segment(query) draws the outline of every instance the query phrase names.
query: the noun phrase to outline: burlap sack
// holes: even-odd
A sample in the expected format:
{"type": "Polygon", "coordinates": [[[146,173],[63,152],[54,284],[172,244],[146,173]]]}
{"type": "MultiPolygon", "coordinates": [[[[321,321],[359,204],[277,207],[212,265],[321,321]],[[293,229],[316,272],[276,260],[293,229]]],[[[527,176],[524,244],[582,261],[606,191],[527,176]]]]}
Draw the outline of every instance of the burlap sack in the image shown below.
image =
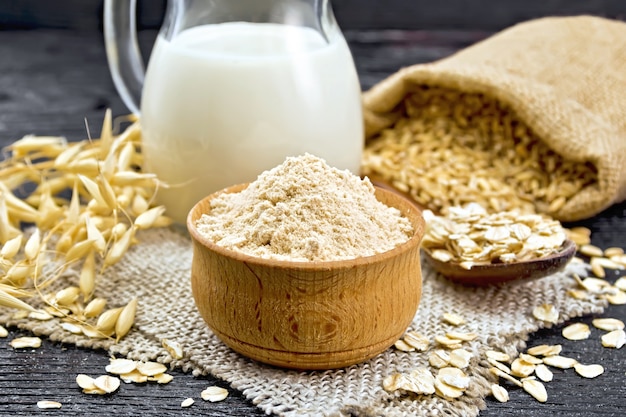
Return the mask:
{"type": "Polygon", "coordinates": [[[560,220],[569,221],[590,217],[615,203],[623,201],[626,197],[626,23],[596,17],[581,16],[560,18],[544,18],[516,25],[449,57],[433,63],[415,65],[403,69],[379,83],[364,94],[366,136],[370,138],[383,129],[392,125],[402,114],[402,102],[411,86],[419,85],[443,87],[470,93],[481,93],[509,107],[550,147],[565,158],[578,162],[590,162],[598,169],[598,182],[583,189],[566,203],[554,216],[560,220]]]}

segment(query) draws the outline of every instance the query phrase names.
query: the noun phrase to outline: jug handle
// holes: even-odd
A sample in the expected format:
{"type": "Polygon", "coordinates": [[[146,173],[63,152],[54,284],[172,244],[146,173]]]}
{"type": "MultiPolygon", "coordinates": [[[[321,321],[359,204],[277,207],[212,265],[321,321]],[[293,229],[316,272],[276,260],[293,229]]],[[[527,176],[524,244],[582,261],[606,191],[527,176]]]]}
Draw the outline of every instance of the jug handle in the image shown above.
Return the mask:
{"type": "Polygon", "coordinates": [[[145,68],[137,41],[136,22],[136,0],[104,0],[104,36],[106,53],[109,67],[113,82],[121,98],[130,111],[139,116],[141,95],[145,74],[145,68]]]}

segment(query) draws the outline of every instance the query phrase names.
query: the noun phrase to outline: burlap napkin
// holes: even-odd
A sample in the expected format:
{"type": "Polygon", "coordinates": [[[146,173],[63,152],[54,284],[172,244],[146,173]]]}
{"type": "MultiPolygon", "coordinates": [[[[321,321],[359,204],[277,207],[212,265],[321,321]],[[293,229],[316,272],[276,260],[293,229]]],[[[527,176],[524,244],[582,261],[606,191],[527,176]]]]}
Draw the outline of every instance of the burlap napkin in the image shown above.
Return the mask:
{"type": "Polygon", "coordinates": [[[433,63],[415,65],[403,69],[376,85],[364,95],[366,133],[369,138],[394,123],[402,114],[402,102],[414,85],[443,87],[469,93],[481,93],[506,105],[550,147],[565,158],[582,163],[589,162],[598,169],[598,181],[582,190],[554,215],[557,219],[570,221],[590,217],[611,205],[626,198],[626,89],[626,24],[597,17],[582,17],[546,18],[518,24],[447,58],[433,63]]]}
{"type": "MultiPolygon", "coordinates": [[[[585,264],[571,264],[566,271],[543,279],[514,286],[496,286],[488,288],[468,288],[452,284],[425,265],[422,299],[417,313],[410,327],[434,341],[434,337],[451,330],[479,333],[479,338],[463,346],[472,353],[472,360],[465,372],[471,376],[471,386],[463,397],[450,401],[435,396],[416,396],[386,393],[381,383],[388,374],[408,371],[418,366],[428,366],[428,352],[402,352],[392,348],[362,364],[334,371],[306,372],[279,369],[254,362],[230,350],[205,325],[194,305],[190,284],[191,242],[188,237],[169,229],[156,229],[142,232],[138,236],[141,243],[133,247],[121,262],[113,267],[100,279],[96,295],[122,305],[136,295],[140,300],[134,329],[117,344],[109,340],[96,340],[74,335],[62,329],[58,320],[43,321],[13,318],[14,312],[0,308],[0,323],[16,325],[54,340],[86,347],[107,349],[112,354],[139,360],[157,360],[196,374],[210,373],[228,382],[265,412],[286,417],[319,416],[476,416],[484,406],[489,387],[496,379],[489,373],[484,351],[490,349],[502,350],[514,356],[524,347],[529,333],[549,324],[536,320],[531,313],[534,308],[545,303],[554,305],[559,310],[559,322],[582,315],[602,312],[607,302],[595,297],[585,300],[577,300],[567,295],[567,290],[577,285],[571,273],[586,274],[585,264]],[[183,344],[185,356],[182,360],[173,360],[160,344],[163,337],[183,344]],[[468,323],[454,328],[441,320],[445,312],[454,312],[465,317],[468,323]]],[[[70,270],[49,290],[60,289],[77,283],[79,270],[70,270]]],[[[198,392],[189,392],[190,397],[198,396],[198,392]]]]}

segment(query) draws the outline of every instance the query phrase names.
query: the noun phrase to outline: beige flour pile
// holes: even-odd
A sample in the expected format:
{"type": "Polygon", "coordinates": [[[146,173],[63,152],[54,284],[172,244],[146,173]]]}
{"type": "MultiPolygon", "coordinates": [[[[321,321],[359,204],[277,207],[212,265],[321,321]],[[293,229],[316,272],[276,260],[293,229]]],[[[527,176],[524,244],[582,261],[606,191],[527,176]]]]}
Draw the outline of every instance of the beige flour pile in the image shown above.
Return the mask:
{"type": "MultiPolygon", "coordinates": [[[[86,347],[107,349],[109,353],[134,359],[157,360],[196,374],[211,374],[226,381],[266,413],[283,417],[322,416],[362,417],[379,416],[476,416],[490,392],[490,385],[496,378],[487,371],[491,365],[482,359],[486,349],[502,349],[514,357],[517,350],[524,348],[524,342],[530,333],[549,324],[536,320],[532,314],[534,308],[543,304],[553,304],[559,312],[559,322],[586,314],[602,312],[607,302],[595,296],[587,300],[578,300],[567,295],[567,290],[578,286],[571,273],[584,274],[584,265],[571,264],[566,271],[543,279],[517,285],[493,286],[486,288],[469,288],[455,285],[436,274],[426,263],[422,264],[423,280],[422,301],[410,327],[431,339],[450,330],[479,333],[479,338],[465,345],[475,359],[465,371],[472,378],[471,388],[458,400],[448,401],[436,396],[410,396],[387,393],[382,384],[385,377],[396,372],[406,372],[419,366],[428,366],[428,352],[403,352],[391,348],[364,363],[333,371],[300,372],[263,365],[237,354],[222,343],[208,328],[195,308],[189,282],[192,248],[189,238],[166,228],[139,232],[140,244],[132,247],[120,263],[107,270],[94,296],[126,302],[137,295],[139,301],[136,322],[131,332],[116,345],[113,340],[95,340],[65,332],[58,320],[13,319],[14,310],[0,308],[0,323],[15,325],[64,343],[72,343],[86,347]],[[181,343],[185,352],[182,360],[174,360],[160,344],[163,337],[181,343]],[[453,328],[440,319],[445,312],[455,312],[466,318],[466,324],[453,328]]],[[[76,284],[80,272],[72,268],[54,284],[53,290],[76,284]]],[[[183,380],[175,379],[169,384],[183,384],[183,380]]],[[[580,386],[602,382],[584,381],[580,386]]],[[[571,353],[564,349],[563,356],[571,353]]]]}
{"type": "Polygon", "coordinates": [[[375,190],[368,178],[362,179],[347,170],[343,171],[330,166],[322,159],[310,154],[294,157],[289,157],[280,165],[263,173],[245,189],[237,193],[225,193],[211,200],[211,212],[203,214],[197,223],[198,231],[216,244],[251,255],[270,259],[304,261],[324,261],[350,259],[360,256],[367,256],[387,251],[407,241],[414,232],[408,219],[395,208],[387,206],[375,198],[375,190]]]}

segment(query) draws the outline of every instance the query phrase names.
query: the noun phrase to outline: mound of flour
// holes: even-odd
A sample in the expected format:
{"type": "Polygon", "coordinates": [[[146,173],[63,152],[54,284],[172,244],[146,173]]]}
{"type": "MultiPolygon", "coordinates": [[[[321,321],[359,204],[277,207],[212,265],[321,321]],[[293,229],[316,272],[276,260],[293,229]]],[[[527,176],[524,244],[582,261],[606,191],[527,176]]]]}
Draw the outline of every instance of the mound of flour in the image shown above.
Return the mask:
{"type": "Polygon", "coordinates": [[[216,244],[254,256],[271,259],[297,261],[320,261],[343,260],[385,252],[407,241],[413,234],[412,224],[397,209],[387,206],[376,199],[373,186],[368,178],[362,179],[348,171],[342,171],[330,166],[322,159],[309,154],[296,157],[289,157],[280,165],[263,173],[245,189],[238,193],[222,194],[212,200],[210,212],[203,214],[197,222],[198,231],[216,244]]]}

